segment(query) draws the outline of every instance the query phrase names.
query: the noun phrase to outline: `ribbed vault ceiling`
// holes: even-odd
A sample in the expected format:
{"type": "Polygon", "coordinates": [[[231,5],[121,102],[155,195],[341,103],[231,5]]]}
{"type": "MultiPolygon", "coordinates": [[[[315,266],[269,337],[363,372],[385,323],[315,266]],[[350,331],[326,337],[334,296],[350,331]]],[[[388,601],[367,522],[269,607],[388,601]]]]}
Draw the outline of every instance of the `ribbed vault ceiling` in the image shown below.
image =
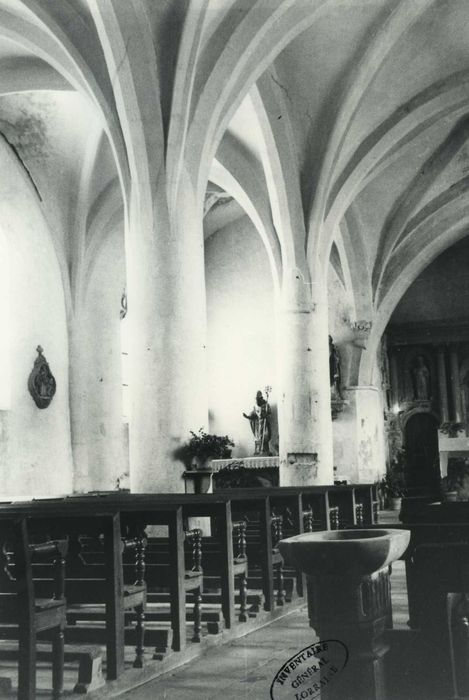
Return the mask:
{"type": "Polygon", "coordinates": [[[300,258],[327,261],[334,238],[348,238],[340,248],[351,259],[342,261],[352,270],[361,270],[354,292],[368,316],[383,314],[377,327],[384,326],[402,294],[425,267],[450,245],[466,235],[469,212],[469,3],[465,0],[375,0],[371,2],[328,0],[199,0],[189,3],[145,0],[0,0],[0,131],[15,148],[40,191],[55,186],[59,202],[45,202],[66,232],[64,244],[71,268],[75,264],[76,240],[101,235],[128,195],[129,176],[139,155],[147,159],[149,177],[159,159],[165,158],[169,181],[176,184],[183,170],[192,179],[203,200],[208,180],[228,195],[207,216],[207,235],[246,212],[260,228],[276,267],[302,265],[300,258]],[[160,116],[154,106],[155,95],[160,97],[160,116]]]}

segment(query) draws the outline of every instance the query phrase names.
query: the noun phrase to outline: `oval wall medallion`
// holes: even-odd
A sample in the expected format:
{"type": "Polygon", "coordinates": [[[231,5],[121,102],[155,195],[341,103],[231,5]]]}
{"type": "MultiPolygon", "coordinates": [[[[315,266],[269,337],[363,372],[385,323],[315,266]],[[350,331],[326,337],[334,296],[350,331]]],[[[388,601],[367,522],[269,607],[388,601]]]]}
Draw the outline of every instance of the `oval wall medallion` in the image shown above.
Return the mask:
{"type": "Polygon", "coordinates": [[[37,407],[42,409],[48,407],[51,402],[56,391],[56,381],[50,370],[49,365],[46,359],[43,355],[43,349],[39,344],[37,348],[38,356],[36,359],[32,370],[28,380],[28,389],[37,407]]]}

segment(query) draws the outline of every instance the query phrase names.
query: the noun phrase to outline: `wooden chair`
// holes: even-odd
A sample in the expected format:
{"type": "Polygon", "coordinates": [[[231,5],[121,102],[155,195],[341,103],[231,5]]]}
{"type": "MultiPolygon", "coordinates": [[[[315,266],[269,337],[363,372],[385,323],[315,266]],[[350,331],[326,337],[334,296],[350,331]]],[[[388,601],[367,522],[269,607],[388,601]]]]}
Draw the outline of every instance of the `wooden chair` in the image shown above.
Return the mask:
{"type": "MultiPolygon", "coordinates": [[[[235,607],[237,598],[239,603],[238,612],[238,622],[245,622],[258,612],[261,601],[261,596],[254,594],[251,598],[251,603],[248,611],[248,589],[247,585],[248,573],[248,565],[246,535],[247,526],[244,520],[232,521],[232,546],[233,556],[230,568],[230,575],[233,581],[232,589],[235,607]],[[238,587],[237,595],[235,592],[236,582],[238,587]]],[[[203,541],[204,559],[204,602],[217,605],[221,602],[221,590],[222,568],[221,563],[223,543],[215,531],[211,536],[204,537],[203,541]]],[[[209,632],[218,633],[221,627],[211,624],[207,626],[209,632]]]]}
{"type": "Polygon", "coordinates": [[[64,630],[66,622],[66,605],[64,597],[64,568],[67,542],[62,540],[45,542],[38,544],[29,544],[27,524],[25,518],[15,522],[1,522],[0,528],[3,551],[6,561],[0,595],[0,617],[1,637],[7,639],[18,636],[18,700],[36,700],[36,643],[38,633],[50,631],[52,635],[52,680],[53,698],[62,697],[64,654],[64,630]],[[55,578],[53,591],[49,597],[36,597],[32,572],[32,560],[36,557],[54,557],[55,578]],[[13,625],[13,629],[4,626],[13,625]]]}
{"type": "Polygon", "coordinates": [[[261,584],[264,597],[264,610],[270,610],[276,605],[282,607],[285,603],[285,597],[283,569],[283,560],[278,547],[278,543],[283,537],[283,516],[269,511],[266,520],[258,519],[258,512],[249,512],[242,517],[246,523],[247,554],[249,562],[249,587],[257,589],[261,584]]]}
{"type": "Polygon", "coordinates": [[[124,616],[127,611],[132,611],[135,618],[135,658],[133,664],[134,668],[143,668],[145,651],[144,640],[145,626],[144,626],[147,590],[145,579],[145,559],[146,539],[142,533],[134,537],[131,533],[117,534],[117,542],[114,543],[115,571],[118,580],[111,580],[109,562],[110,538],[102,535],[98,528],[93,536],[89,535],[90,527],[88,533],[84,535],[73,536],[70,547],[70,556],[67,561],[66,589],[67,599],[67,635],[71,640],[77,637],[92,643],[101,643],[105,641],[107,649],[107,676],[108,680],[117,678],[123,669],[125,637],[124,616]],[[133,568],[133,580],[123,585],[123,556],[129,554],[134,559],[133,568]],[[118,604],[119,610],[113,610],[114,596],[110,596],[110,589],[120,591],[118,604]],[[95,625],[87,629],[85,621],[105,621],[105,630],[95,625]],[[81,621],[81,629],[73,629],[81,621]]]}
{"type": "MultiPolygon", "coordinates": [[[[148,602],[152,604],[160,604],[162,609],[149,608],[146,612],[146,620],[150,622],[163,622],[171,620],[173,628],[176,623],[172,616],[170,592],[169,594],[171,569],[170,562],[170,551],[171,543],[167,537],[149,538],[146,552],[145,577],[148,588],[148,602]],[[165,607],[169,607],[169,611],[165,607]]],[[[183,585],[185,593],[192,595],[193,607],[190,615],[193,621],[193,632],[191,641],[197,643],[201,641],[202,621],[202,589],[203,585],[202,552],[202,533],[200,529],[196,528],[184,531],[184,539],[187,544],[185,551],[185,567],[183,585]]],[[[129,581],[129,564],[125,558],[125,579],[129,581]]],[[[156,658],[160,658],[159,650],[155,650],[156,658]]]]}
{"type": "Polygon", "coordinates": [[[235,578],[238,578],[240,606],[238,620],[241,622],[246,622],[248,618],[247,611],[247,591],[248,561],[246,547],[246,533],[247,527],[246,522],[244,520],[233,522],[233,534],[236,539],[235,555],[233,562],[233,574],[235,578]]]}

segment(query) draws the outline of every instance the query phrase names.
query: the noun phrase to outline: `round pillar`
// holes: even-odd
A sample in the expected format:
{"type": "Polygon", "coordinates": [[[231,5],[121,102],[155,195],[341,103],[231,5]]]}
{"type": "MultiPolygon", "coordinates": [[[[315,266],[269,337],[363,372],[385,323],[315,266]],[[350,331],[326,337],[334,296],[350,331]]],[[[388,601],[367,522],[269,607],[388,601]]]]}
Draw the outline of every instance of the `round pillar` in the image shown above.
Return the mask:
{"type": "Polygon", "coordinates": [[[161,185],[156,192],[152,209],[142,204],[134,192],[132,197],[129,228],[126,235],[128,303],[131,344],[129,349],[131,412],[129,437],[131,490],[135,492],[184,491],[183,475],[184,465],[174,461],[174,450],[190,437],[189,431],[208,426],[206,367],[206,317],[202,212],[198,211],[190,182],[185,181],[174,217],[169,218],[165,188],[161,185]]]}
{"type": "Polygon", "coordinates": [[[71,368],[70,393],[72,446],[75,466],[74,491],[113,490],[117,488],[118,479],[128,472],[128,457],[125,443],[122,404],[122,364],[120,306],[125,280],[123,238],[122,231],[116,231],[102,247],[92,269],[87,285],[86,293],[77,301],[71,335],[70,364],[71,368]]]}
{"type": "Polygon", "coordinates": [[[329,373],[329,356],[327,302],[325,287],[319,284],[309,285],[298,270],[294,270],[284,285],[278,326],[280,335],[278,363],[282,389],[281,422],[279,431],[280,439],[280,485],[333,484],[332,430],[329,373]]]}
{"type": "Polygon", "coordinates": [[[349,483],[369,483],[377,481],[385,470],[385,450],[383,428],[383,407],[381,391],[376,387],[371,386],[349,386],[344,392],[346,408],[334,425],[334,436],[340,443],[341,451],[337,446],[334,460],[338,475],[346,477],[349,483]]]}

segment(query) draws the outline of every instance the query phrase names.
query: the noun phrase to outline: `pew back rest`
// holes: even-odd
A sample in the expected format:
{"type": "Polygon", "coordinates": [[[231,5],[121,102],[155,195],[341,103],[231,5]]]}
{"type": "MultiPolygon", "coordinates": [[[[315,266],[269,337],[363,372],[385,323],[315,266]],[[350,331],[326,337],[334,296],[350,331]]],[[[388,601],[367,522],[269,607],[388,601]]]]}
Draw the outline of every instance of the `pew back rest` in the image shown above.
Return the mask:
{"type": "Polygon", "coordinates": [[[410,574],[412,578],[412,584],[417,592],[417,617],[419,626],[432,627],[440,630],[446,628],[446,601],[448,593],[469,593],[469,543],[459,542],[432,542],[417,545],[412,554],[410,574]],[[427,614],[431,609],[431,615],[427,614]]]}
{"type": "MultiPolygon", "coordinates": [[[[59,600],[64,599],[65,562],[68,546],[67,540],[44,540],[40,542],[31,543],[28,530],[28,523],[25,518],[10,521],[4,520],[0,521],[0,536],[2,563],[0,578],[0,591],[4,596],[15,595],[19,612],[23,618],[28,618],[32,620],[35,612],[36,582],[34,575],[34,561],[52,560],[52,574],[49,588],[46,595],[41,589],[41,597],[47,597],[59,600]]],[[[5,605],[8,599],[3,597],[5,605]]]]}

